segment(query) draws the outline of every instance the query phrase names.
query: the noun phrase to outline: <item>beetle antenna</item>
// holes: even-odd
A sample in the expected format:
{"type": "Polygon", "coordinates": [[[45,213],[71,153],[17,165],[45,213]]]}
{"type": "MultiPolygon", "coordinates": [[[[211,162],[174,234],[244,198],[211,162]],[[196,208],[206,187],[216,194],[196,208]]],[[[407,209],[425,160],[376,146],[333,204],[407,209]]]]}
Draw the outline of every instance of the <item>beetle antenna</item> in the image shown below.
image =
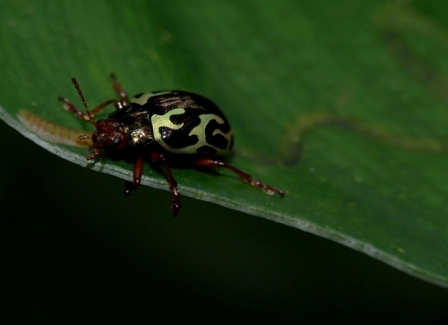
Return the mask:
{"type": "Polygon", "coordinates": [[[77,81],[75,77],[74,76],[71,80],[75,87],[82,101],[88,116],[90,122],[95,126],[97,125],[93,119],[93,117],[91,114],[90,110],[89,110],[84,96],[77,81]]]}

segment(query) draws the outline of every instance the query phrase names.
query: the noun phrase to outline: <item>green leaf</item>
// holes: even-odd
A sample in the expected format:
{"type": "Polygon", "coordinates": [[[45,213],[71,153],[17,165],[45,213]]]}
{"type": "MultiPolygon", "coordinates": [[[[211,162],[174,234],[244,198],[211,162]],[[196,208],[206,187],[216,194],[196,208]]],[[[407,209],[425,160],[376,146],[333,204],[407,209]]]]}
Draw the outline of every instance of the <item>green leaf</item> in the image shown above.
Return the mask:
{"type": "MultiPolygon", "coordinates": [[[[448,128],[447,63],[448,27],[439,13],[446,12],[448,4],[406,3],[390,1],[252,1],[134,1],[99,2],[59,1],[43,7],[41,1],[0,3],[1,27],[0,63],[2,67],[0,117],[25,136],[50,151],[72,162],[130,180],[132,167],[125,162],[102,158],[92,164],[86,162],[87,149],[49,141],[48,134],[42,134],[23,123],[23,116],[34,116],[59,126],[61,131],[80,130],[91,132],[92,128],[63,110],[56,97],[63,95],[81,105],[69,77],[76,76],[89,105],[93,106],[114,96],[108,75],[115,72],[130,94],[152,90],[183,89],[203,94],[219,104],[231,122],[236,138],[236,149],[230,163],[267,183],[285,190],[285,198],[266,196],[263,192],[246,185],[229,172],[223,171],[218,175],[183,169],[174,170],[181,194],[212,202],[298,228],[333,240],[365,253],[413,275],[444,286],[448,285],[448,128]]],[[[142,184],[167,189],[166,178],[146,167],[142,184]]]]}

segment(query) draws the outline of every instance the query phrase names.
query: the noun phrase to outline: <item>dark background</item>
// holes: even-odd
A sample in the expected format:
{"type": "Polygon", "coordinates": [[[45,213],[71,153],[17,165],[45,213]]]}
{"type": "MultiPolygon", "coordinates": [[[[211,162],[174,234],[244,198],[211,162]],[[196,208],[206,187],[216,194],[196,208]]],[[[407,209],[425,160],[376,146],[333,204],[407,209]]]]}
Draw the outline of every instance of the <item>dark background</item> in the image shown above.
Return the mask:
{"type": "Polygon", "coordinates": [[[0,203],[2,207],[0,221],[1,300],[0,323],[99,323],[187,323],[194,322],[229,323],[241,322],[260,323],[312,323],[319,322],[373,323],[445,324],[448,320],[448,297],[447,290],[412,277],[353,250],[295,229],[203,202],[183,197],[183,209],[178,219],[170,216],[170,192],[142,187],[129,198],[122,195],[123,181],[114,177],[87,170],[56,157],[25,138],[1,122],[2,156],[0,163],[0,203]]]}

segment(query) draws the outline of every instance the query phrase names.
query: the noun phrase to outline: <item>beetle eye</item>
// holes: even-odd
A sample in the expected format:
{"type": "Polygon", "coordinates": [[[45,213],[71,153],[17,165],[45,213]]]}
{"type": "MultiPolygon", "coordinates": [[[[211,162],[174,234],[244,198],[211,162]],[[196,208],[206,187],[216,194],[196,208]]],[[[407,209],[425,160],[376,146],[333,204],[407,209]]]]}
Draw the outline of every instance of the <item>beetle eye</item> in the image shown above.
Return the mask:
{"type": "Polygon", "coordinates": [[[114,147],[118,147],[120,144],[120,139],[119,137],[115,137],[113,140],[113,143],[114,147]]]}

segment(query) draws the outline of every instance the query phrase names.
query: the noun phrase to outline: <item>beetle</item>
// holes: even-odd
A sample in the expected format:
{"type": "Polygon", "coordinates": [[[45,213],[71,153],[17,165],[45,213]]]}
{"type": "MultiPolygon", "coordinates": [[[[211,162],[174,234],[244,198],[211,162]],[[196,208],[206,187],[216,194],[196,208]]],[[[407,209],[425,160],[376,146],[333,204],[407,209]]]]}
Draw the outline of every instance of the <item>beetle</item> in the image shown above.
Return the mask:
{"type": "Polygon", "coordinates": [[[84,134],[79,135],[80,140],[90,140],[94,143],[90,146],[91,153],[85,159],[90,160],[97,158],[103,151],[109,154],[120,153],[122,158],[132,161],[134,165],[132,182],[126,182],[125,194],[130,194],[131,190],[139,186],[143,172],[143,161],[147,160],[164,166],[173,201],[171,208],[173,215],[177,215],[180,208],[180,194],[177,188],[177,183],[171,171],[172,165],[202,168],[224,167],[238,175],[244,182],[260,188],[269,195],[277,193],[283,198],[284,192],[277,188],[267,185],[224,161],[224,157],[228,155],[232,150],[234,138],[232,130],[227,119],[218,107],[210,100],[200,95],[186,91],[176,90],[150,92],[142,93],[130,98],[113,73],[113,80],[112,85],[120,99],[109,99],[90,110],[76,78],[71,79],[82,101],[86,114],[77,108],[70,100],[62,96],[58,98],[63,104],[64,109],[74,114],[77,118],[91,123],[96,129],[91,136],[84,134]],[[116,109],[105,119],[94,120],[95,116],[103,109],[112,104],[116,109]]]}

